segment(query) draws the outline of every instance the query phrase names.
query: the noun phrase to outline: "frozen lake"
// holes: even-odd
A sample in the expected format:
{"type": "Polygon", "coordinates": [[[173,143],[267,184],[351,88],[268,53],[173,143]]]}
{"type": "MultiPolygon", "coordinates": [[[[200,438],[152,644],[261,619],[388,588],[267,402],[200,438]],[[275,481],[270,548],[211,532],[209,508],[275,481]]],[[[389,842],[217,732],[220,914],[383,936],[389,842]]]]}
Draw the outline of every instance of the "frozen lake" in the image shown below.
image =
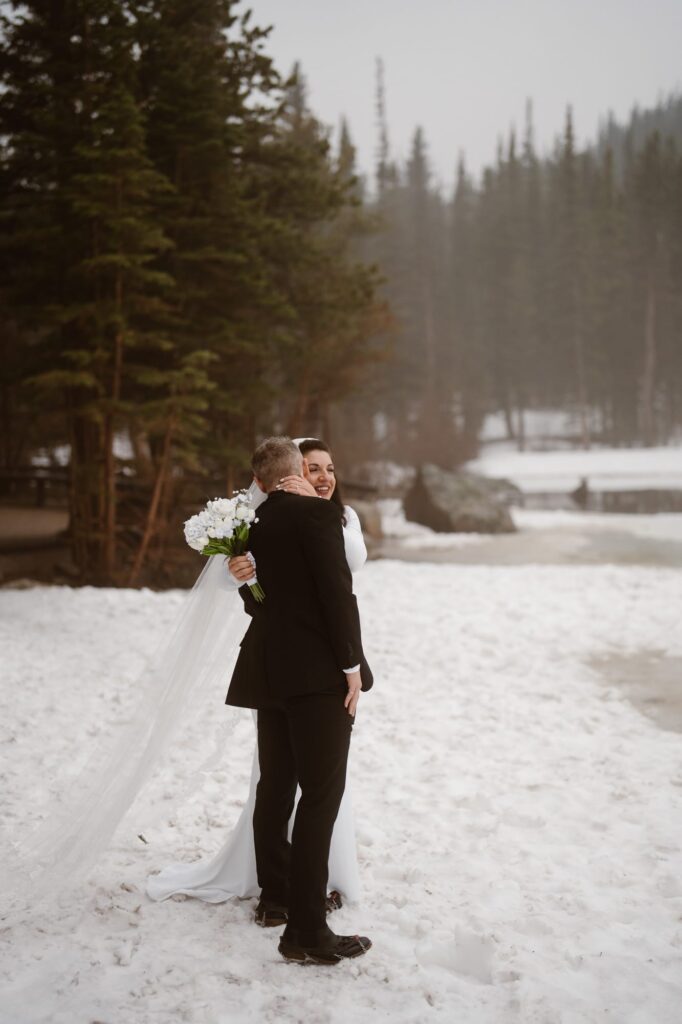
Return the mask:
{"type": "Polygon", "coordinates": [[[478,565],[596,565],[615,564],[682,568],[682,514],[630,515],[512,509],[512,516],[519,532],[503,535],[459,534],[439,534],[405,520],[398,500],[382,502],[387,536],[377,547],[374,556],[413,561],[478,565]]]}

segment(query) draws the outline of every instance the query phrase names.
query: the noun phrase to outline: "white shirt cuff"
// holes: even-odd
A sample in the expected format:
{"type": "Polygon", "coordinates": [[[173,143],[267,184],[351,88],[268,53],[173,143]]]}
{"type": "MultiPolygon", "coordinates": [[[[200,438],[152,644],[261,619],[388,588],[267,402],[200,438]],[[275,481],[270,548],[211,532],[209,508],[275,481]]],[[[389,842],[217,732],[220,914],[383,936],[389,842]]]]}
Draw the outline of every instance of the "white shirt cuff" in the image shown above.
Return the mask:
{"type": "Polygon", "coordinates": [[[356,672],[360,669],[360,664],[357,665],[351,668],[347,668],[343,670],[345,674],[350,674],[356,672]]]}

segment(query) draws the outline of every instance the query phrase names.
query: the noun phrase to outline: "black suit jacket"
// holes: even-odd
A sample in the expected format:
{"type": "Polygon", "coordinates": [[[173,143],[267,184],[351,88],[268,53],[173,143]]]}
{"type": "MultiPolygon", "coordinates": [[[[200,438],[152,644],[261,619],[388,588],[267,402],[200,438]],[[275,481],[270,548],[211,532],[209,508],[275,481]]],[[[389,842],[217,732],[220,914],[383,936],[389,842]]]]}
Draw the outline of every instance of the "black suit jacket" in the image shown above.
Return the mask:
{"type": "Polygon", "coordinates": [[[252,620],[242,642],[225,703],[255,709],[283,697],[322,692],[347,693],[347,685],[343,669],[361,663],[363,689],[369,689],[374,681],[362,650],[361,631],[356,599],[352,592],[352,577],[346,560],[340,509],[328,501],[273,491],[258,510],[258,521],[251,529],[249,546],[256,560],[258,579],[266,595],[262,604],[255,601],[247,585],[239,589],[252,620]]]}

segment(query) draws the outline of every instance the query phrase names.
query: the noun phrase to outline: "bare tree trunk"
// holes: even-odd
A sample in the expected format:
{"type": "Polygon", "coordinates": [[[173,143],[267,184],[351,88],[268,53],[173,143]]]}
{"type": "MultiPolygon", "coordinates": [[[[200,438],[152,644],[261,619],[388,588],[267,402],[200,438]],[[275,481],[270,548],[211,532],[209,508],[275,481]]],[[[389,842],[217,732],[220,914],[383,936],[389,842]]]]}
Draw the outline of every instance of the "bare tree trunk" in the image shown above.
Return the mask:
{"type": "Polygon", "coordinates": [[[653,444],[655,439],[655,421],[654,402],[657,354],[656,347],[657,301],[655,274],[652,267],[648,275],[645,313],[644,334],[644,358],[642,374],[640,381],[639,412],[639,428],[643,442],[648,445],[653,444]]]}
{"type": "Polygon", "coordinates": [[[578,282],[574,279],[573,290],[573,347],[574,351],[578,397],[578,404],[580,424],[581,445],[583,449],[588,450],[591,446],[591,442],[587,390],[583,327],[580,314],[580,300],[578,282]]]}
{"type": "Polygon", "coordinates": [[[82,578],[102,579],[102,554],[101,511],[102,499],[101,430],[98,424],[75,413],[70,416],[71,457],[70,461],[69,494],[70,521],[73,557],[82,578]]]}
{"type": "Polygon", "coordinates": [[[310,401],[310,371],[306,368],[301,376],[293,409],[287,423],[287,432],[288,436],[293,437],[300,436],[308,410],[310,401]]]}
{"type": "Polygon", "coordinates": [[[109,578],[113,580],[116,564],[117,497],[116,492],[116,472],[114,450],[114,419],[116,406],[120,398],[123,358],[123,332],[119,329],[115,337],[114,360],[111,391],[111,400],[112,406],[105,417],[103,438],[105,467],[104,468],[103,539],[103,559],[105,572],[109,578]]]}
{"type": "Polygon", "coordinates": [[[428,282],[424,279],[422,287],[423,321],[425,360],[425,375],[420,412],[420,421],[415,456],[417,462],[428,461],[441,462],[445,454],[440,449],[440,426],[436,396],[435,378],[436,370],[436,348],[432,298],[428,282]]]}
{"type": "Polygon", "coordinates": [[[133,455],[135,466],[136,476],[144,478],[152,475],[153,469],[147,442],[144,434],[135,427],[135,425],[129,425],[129,435],[133,451],[133,455]]]}
{"type": "Polygon", "coordinates": [[[526,444],[525,417],[524,407],[520,406],[517,409],[517,449],[522,452],[525,450],[526,444]]]}
{"type": "Polygon", "coordinates": [[[503,413],[507,432],[507,440],[516,440],[516,432],[513,420],[513,412],[511,404],[509,400],[508,392],[506,390],[502,396],[503,413]]]}
{"type": "Polygon", "coordinates": [[[331,446],[333,442],[332,430],[331,423],[330,406],[329,402],[325,400],[320,400],[320,418],[322,438],[331,446]]]}
{"type": "MultiPolygon", "coordinates": [[[[0,463],[6,470],[19,464],[23,446],[19,443],[17,425],[14,421],[14,397],[15,389],[10,386],[6,379],[3,379],[0,388],[0,463]]],[[[13,321],[6,320],[0,328],[0,359],[4,362],[9,349],[20,346],[19,333],[13,321]]]]}
{"type": "Polygon", "coordinates": [[[577,331],[575,339],[575,349],[577,376],[581,445],[587,451],[591,446],[591,439],[588,407],[587,403],[584,349],[581,335],[577,331]]]}
{"type": "Polygon", "coordinates": [[[135,586],[152,538],[156,529],[158,512],[170,465],[170,456],[175,425],[175,417],[171,415],[168,421],[163,441],[162,451],[148,512],[143,536],[128,578],[128,586],[135,586]]]}

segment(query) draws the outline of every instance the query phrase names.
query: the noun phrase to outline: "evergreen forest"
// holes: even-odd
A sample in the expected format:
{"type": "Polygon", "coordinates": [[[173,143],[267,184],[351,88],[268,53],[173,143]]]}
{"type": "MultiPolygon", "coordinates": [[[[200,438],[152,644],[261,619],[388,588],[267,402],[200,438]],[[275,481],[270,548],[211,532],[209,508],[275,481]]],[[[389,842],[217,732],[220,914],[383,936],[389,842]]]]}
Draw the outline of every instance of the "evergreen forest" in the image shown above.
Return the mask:
{"type": "Polygon", "coordinates": [[[461,156],[450,195],[433,185],[425,136],[418,127],[406,162],[393,157],[381,63],[377,67],[377,160],[370,177],[357,169],[351,125],[324,126],[310,109],[302,70],[283,73],[268,55],[268,31],[236,0],[31,0],[4,4],[0,32],[0,485],[6,489],[33,465],[63,472],[70,515],[70,540],[79,580],[130,585],[152,579],[164,561],[168,531],[206,499],[247,483],[250,450],[266,434],[323,435],[349,472],[367,459],[457,466],[476,454],[485,417],[498,412],[516,445],[525,447],[527,413],[540,408],[570,412],[579,444],[650,445],[668,442],[682,430],[682,100],[674,97],[620,125],[607,118],[592,147],[577,148],[570,108],[550,156],[536,152],[530,101],[523,130],[500,141],[495,163],[474,180],[461,156]]]}

